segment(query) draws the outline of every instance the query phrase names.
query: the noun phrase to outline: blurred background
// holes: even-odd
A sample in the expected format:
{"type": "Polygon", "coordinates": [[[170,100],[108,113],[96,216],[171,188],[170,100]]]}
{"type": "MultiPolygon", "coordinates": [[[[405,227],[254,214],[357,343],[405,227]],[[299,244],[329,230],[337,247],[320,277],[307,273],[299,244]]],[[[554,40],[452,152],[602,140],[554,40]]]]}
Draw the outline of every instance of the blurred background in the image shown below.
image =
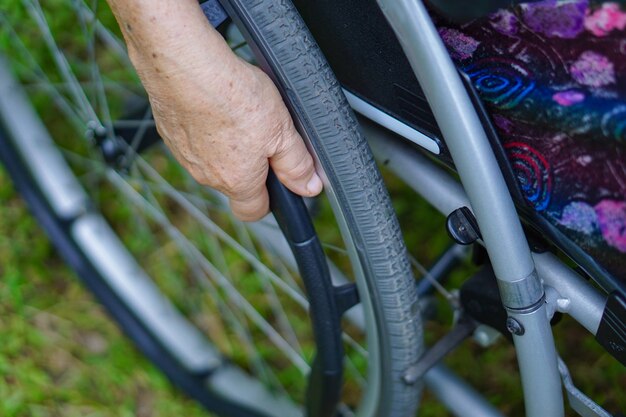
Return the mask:
{"type": "MultiPolygon", "coordinates": [[[[197,405],[175,390],[156,368],[142,357],[109,319],[104,311],[61,260],[26,208],[4,171],[0,170],[0,415],[5,417],[152,416],[208,416],[197,405]]],[[[599,403],[612,410],[626,410],[626,374],[623,367],[611,357],[577,324],[565,317],[554,329],[559,351],[570,368],[576,384],[599,403]]],[[[446,363],[484,394],[508,416],[523,416],[523,405],[514,352],[508,341],[501,340],[485,350],[469,340],[447,358],[446,363]]],[[[450,243],[444,228],[444,219],[389,173],[384,173],[400,220],[409,250],[424,265],[430,264],[450,243]]],[[[16,0],[0,0],[0,50],[13,54],[14,41],[9,34],[7,21],[24,17],[23,2],[16,0]]],[[[73,12],[63,8],[64,0],[42,1],[56,8],[52,22],[69,49],[82,47],[80,38],[72,38],[73,12]]],[[[431,344],[448,331],[452,322],[452,313],[447,303],[439,302],[431,320],[426,325],[426,343],[431,344]]],[[[426,391],[420,416],[442,416],[449,415],[426,391]]],[[[476,269],[469,262],[454,273],[447,287],[452,291],[476,269]]],[[[46,53],[37,31],[25,32],[23,40],[36,55],[46,53]]],[[[70,132],[67,127],[54,121],[56,117],[45,106],[40,108],[43,116],[49,118],[54,130],[62,136],[70,132]]],[[[333,224],[317,221],[320,236],[336,234],[333,224]]],[[[99,15],[114,32],[115,25],[102,0],[99,15]]],[[[42,61],[52,65],[49,56],[42,61]]]]}

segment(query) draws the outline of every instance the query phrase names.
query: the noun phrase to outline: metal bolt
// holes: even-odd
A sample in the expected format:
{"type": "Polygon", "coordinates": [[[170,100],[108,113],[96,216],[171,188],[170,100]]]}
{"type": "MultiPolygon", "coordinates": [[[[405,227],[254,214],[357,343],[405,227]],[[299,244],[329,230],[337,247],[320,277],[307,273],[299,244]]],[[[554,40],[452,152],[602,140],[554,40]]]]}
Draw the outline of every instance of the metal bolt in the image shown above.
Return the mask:
{"type": "Polygon", "coordinates": [[[508,317],[506,323],[507,330],[511,333],[518,336],[522,336],[525,332],[525,330],[521,323],[520,323],[515,319],[511,317],[508,317]]]}
{"type": "Polygon", "coordinates": [[[478,330],[474,333],[474,337],[477,342],[483,347],[488,345],[490,340],[489,336],[487,335],[485,331],[476,329],[478,330]]]}
{"type": "Polygon", "coordinates": [[[402,380],[405,384],[410,386],[415,385],[416,382],[417,384],[418,379],[414,372],[412,372],[414,367],[408,369],[402,377],[402,380]]]}

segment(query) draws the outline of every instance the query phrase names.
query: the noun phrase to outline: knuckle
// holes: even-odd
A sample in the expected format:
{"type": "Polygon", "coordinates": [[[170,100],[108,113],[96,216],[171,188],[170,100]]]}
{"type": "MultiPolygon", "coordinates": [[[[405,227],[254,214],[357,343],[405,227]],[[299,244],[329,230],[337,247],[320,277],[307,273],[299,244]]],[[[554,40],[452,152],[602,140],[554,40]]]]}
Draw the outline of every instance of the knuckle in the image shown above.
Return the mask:
{"type": "Polygon", "coordinates": [[[295,128],[291,119],[288,114],[280,116],[270,131],[270,137],[272,138],[278,152],[283,148],[283,150],[291,147],[293,143],[293,137],[297,135],[295,128]]]}

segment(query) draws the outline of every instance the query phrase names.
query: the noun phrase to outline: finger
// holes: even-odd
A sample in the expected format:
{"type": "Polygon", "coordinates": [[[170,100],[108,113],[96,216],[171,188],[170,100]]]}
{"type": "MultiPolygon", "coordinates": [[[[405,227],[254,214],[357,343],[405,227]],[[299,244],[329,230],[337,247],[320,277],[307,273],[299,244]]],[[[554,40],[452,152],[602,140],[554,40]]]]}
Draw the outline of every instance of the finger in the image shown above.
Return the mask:
{"type": "Polygon", "coordinates": [[[235,195],[230,197],[230,203],[231,209],[236,217],[240,220],[250,222],[259,220],[269,212],[269,195],[264,183],[262,183],[258,188],[245,195],[235,195]]]}
{"type": "Polygon", "coordinates": [[[293,126],[284,135],[282,148],[270,158],[270,164],[279,179],[287,188],[296,193],[303,196],[314,196],[320,193],[323,187],[322,182],[320,178],[315,171],[313,159],[307,149],[302,139],[293,126]]]}

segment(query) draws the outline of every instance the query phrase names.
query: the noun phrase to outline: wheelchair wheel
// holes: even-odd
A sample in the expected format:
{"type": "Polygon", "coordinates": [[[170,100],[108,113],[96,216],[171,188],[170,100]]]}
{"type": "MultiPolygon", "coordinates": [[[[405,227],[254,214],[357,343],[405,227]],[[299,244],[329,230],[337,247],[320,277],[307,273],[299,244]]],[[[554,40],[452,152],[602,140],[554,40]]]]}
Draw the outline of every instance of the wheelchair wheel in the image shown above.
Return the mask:
{"type": "MultiPolygon", "coordinates": [[[[216,414],[238,416],[301,416],[315,347],[304,288],[283,237],[275,222],[269,217],[255,224],[240,224],[229,212],[223,196],[196,183],[175,161],[158,139],[145,97],[116,33],[115,23],[107,9],[92,2],[29,0],[1,15],[0,41],[8,47],[0,66],[0,156],[16,186],[58,250],[142,352],[163,370],[172,382],[216,414]]],[[[302,134],[306,137],[325,180],[326,192],[310,204],[331,271],[336,283],[355,283],[361,302],[344,315],[345,380],[340,411],[343,415],[374,416],[412,416],[417,406],[420,386],[404,384],[402,374],[422,353],[422,331],[415,288],[401,235],[383,182],[339,86],[299,16],[287,1],[226,1],[224,3],[261,65],[274,78],[302,134]]]]}

